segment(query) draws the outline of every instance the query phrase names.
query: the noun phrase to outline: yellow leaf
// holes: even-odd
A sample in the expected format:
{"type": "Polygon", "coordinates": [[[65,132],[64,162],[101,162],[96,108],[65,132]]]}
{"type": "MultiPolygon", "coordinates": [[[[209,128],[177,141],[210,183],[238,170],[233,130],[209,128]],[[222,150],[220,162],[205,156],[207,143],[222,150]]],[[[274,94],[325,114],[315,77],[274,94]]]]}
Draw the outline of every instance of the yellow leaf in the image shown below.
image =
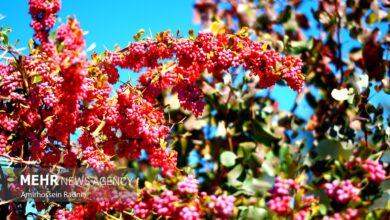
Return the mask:
{"type": "Polygon", "coordinates": [[[146,32],[142,29],[141,29],[137,32],[138,33],[133,36],[133,37],[136,42],[140,40],[138,39],[146,32]]]}
{"type": "Polygon", "coordinates": [[[93,136],[96,136],[94,137],[98,136],[99,132],[103,129],[106,124],[106,122],[105,121],[101,121],[101,122],[94,132],[93,131],[93,136]]]}
{"type": "Polygon", "coordinates": [[[140,29],[137,33],[137,35],[141,36],[142,35],[146,32],[145,31],[144,29],[140,29]]]}
{"type": "Polygon", "coordinates": [[[101,81],[105,81],[108,80],[108,76],[106,75],[101,75],[100,78],[101,81]]]}
{"type": "Polygon", "coordinates": [[[206,144],[204,149],[201,151],[202,155],[210,155],[210,150],[211,152],[210,148],[210,144],[206,144]]]}
{"type": "Polygon", "coordinates": [[[74,29],[75,25],[77,24],[76,19],[72,18],[69,18],[70,24],[70,28],[73,29],[74,29]]]}
{"type": "Polygon", "coordinates": [[[93,52],[91,56],[91,57],[93,61],[97,61],[98,57],[98,54],[95,52],[93,52]]]}
{"type": "Polygon", "coordinates": [[[294,207],[297,208],[301,206],[302,199],[304,194],[304,190],[298,190],[297,194],[296,192],[295,198],[294,207]]]}
{"type": "Polygon", "coordinates": [[[319,209],[320,210],[318,205],[315,205],[311,207],[313,215],[314,214],[315,214],[319,213],[319,209]]]}
{"type": "Polygon", "coordinates": [[[160,139],[160,148],[161,146],[164,150],[167,146],[167,143],[164,139],[160,139]]]}
{"type": "Polygon", "coordinates": [[[152,188],[153,186],[153,184],[151,182],[147,181],[145,181],[145,188],[148,189],[152,188]]]}
{"type": "Polygon", "coordinates": [[[236,33],[240,36],[243,37],[247,37],[249,34],[249,30],[248,32],[249,28],[247,27],[243,27],[236,33]]]}
{"type": "Polygon", "coordinates": [[[54,117],[54,115],[50,116],[49,116],[44,119],[44,123],[45,122],[52,120],[54,117]]]}
{"type": "Polygon", "coordinates": [[[299,183],[304,183],[306,179],[306,177],[305,172],[302,172],[295,180],[299,183]]]}
{"type": "Polygon", "coordinates": [[[216,21],[215,21],[211,24],[210,31],[214,33],[215,34],[220,34],[225,33],[225,28],[223,22],[218,18],[217,17],[216,21]]]}
{"type": "Polygon", "coordinates": [[[33,47],[34,41],[33,39],[30,39],[28,45],[30,51],[33,51],[33,47]]]}
{"type": "Polygon", "coordinates": [[[23,126],[26,127],[31,127],[27,122],[23,121],[23,126]]]}
{"type": "Polygon", "coordinates": [[[261,46],[262,51],[266,51],[268,46],[268,44],[267,43],[263,43],[262,48],[261,46]]]}
{"type": "Polygon", "coordinates": [[[195,38],[194,34],[194,30],[192,29],[189,30],[190,39],[193,40],[195,38]]]}

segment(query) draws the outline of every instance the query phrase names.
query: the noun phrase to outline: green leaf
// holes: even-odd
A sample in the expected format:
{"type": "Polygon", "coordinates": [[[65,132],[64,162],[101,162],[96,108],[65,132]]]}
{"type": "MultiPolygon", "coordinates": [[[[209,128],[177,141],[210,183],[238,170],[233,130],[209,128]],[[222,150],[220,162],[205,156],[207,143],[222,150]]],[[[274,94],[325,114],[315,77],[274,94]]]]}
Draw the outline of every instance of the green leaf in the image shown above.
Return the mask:
{"type": "Polygon", "coordinates": [[[223,152],[220,156],[220,161],[223,165],[227,167],[231,167],[235,165],[237,156],[232,152],[228,151],[223,152]]]}
{"type": "Polygon", "coordinates": [[[386,209],[387,204],[389,204],[390,193],[388,192],[384,192],[381,197],[375,200],[374,200],[373,204],[369,207],[370,210],[381,209],[386,209]]]}
{"type": "Polygon", "coordinates": [[[314,108],[317,107],[318,104],[316,99],[310,92],[305,95],[307,96],[305,96],[307,101],[310,106],[310,107],[314,108]]]}
{"type": "Polygon", "coordinates": [[[269,161],[267,160],[268,161],[264,161],[261,168],[262,168],[263,171],[269,176],[275,176],[275,167],[271,165],[269,161]]]}
{"type": "Polygon", "coordinates": [[[50,34],[50,39],[55,39],[57,32],[58,31],[52,31],[50,34]]]}
{"type": "Polygon", "coordinates": [[[280,139],[274,136],[268,129],[261,126],[259,122],[257,121],[253,121],[252,126],[252,130],[255,140],[265,144],[265,145],[270,146],[273,144],[276,144],[280,139]]]}
{"type": "Polygon", "coordinates": [[[323,178],[327,180],[327,181],[331,181],[332,180],[332,176],[331,173],[328,172],[323,174],[323,178]]]}
{"type": "Polygon", "coordinates": [[[289,39],[288,35],[284,35],[283,39],[283,43],[284,45],[288,45],[289,39]]]}
{"type": "Polygon", "coordinates": [[[158,168],[150,167],[150,168],[143,172],[146,180],[150,181],[151,183],[154,179],[155,181],[155,179],[159,173],[160,169],[158,168]]]}
{"type": "Polygon", "coordinates": [[[38,83],[42,81],[42,76],[40,75],[36,76],[33,77],[31,82],[34,83],[32,84],[38,83]]]}
{"type": "Polygon", "coordinates": [[[239,144],[238,155],[239,156],[243,157],[245,160],[249,159],[250,156],[252,152],[256,147],[256,144],[253,142],[243,142],[239,144]]]}
{"type": "Polygon", "coordinates": [[[346,159],[351,155],[352,151],[350,150],[345,150],[342,145],[339,141],[327,139],[324,139],[319,142],[317,147],[316,150],[317,153],[319,158],[324,158],[329,157],[333,159],[339,159],[340,157],[346,159]]]}
{"type": "Polygon", "coordinates": [[[280,159],[284,159],[288,154],[289,156],[290,148],[287,144],[283,144],[280,149],[279,151],[279,155],[280,159]]]}
{"type": "Polygon", "coordinates": [[[244,167],[240,164],[239,164],[233,168],[227,175],[228,181],[232,186],[237,187],[241,185],[242,183],[236,179],[243,173],[244,167]]]}
{"type": "Polygon", "coordinates": [[[264,195],[266,192],[272,188],[272,184],[269,182],[248,176],[242,184],[242,186],[238,189],[244,194],[248,196],[253,196],[260,193],[260,194],[264,195]]]}
{"type": "Polygon", "coordinates": [[[326,215],[327,211],[327,207],[323,204],[320,204],[319,206],[319,210],[322,215],[326,215]]]}
{"type": "Polygon", "coordinates": [[[5,45],[8,45],[9,43],[8,34],[7,36],[6,32],[2,32],[2,40],[5,45]]]}
{"type": "Polygon", "coordinates": [[[240,220],[261,220],[266,219],[267,215],[267,213],[266,209],[257,207],[255,206],[250,206],[246,209],[243,209],[241,212],[239,217],[237,218],[240,220]]]}
{"type": "Polygon", "coordinates": [[[291,41],[290,43],[290,47],[289,49],[291,53],[296,54],[300,54],[304,52],[312,49],[314,44],[314,41],[312,37],[310,40],[302,41],[291,41]]]}
{"type": "Polygon", "coordinates": [[[13,169],[9,168],[4,168],[4,173],[6,173],[8,177],[16,177],[16,175],[13,169]]]}
{"type": "Polygon", "coordinates": [[[286,9],[279,13],[279,18],[278,16],[277,21],[280,25],[280,23],[284,23],[288,21],[292,16],[292,9],[290,5],[289,4],[286,8],[286,9]]]}

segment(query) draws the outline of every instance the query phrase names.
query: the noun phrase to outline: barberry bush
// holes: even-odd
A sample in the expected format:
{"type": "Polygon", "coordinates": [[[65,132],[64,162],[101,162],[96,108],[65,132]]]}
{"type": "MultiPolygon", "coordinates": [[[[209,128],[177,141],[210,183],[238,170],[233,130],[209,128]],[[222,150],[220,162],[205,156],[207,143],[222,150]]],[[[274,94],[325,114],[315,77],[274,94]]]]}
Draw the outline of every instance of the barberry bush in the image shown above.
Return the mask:
{"type": "MultiPolygon", "coordinates": [[[[36,32],[29,44],[29,54],[22,54],[9,41],[7,33],[11,30],[2,28],[0,49],[4,51],[0,65],[0,155],[16,166],[62,167],[69,168],[90,167],[99,173],[111,172],[124,165],[134,170],[137,180],[135,197],[113,194],[112,199],[81,203],[40,204],[38,217],[59,219],[212,219],[389,219],[389,170],[390,120],[383,116],[384,108],[380,105],[374,106],[370,100],[372,93],[378,93],[384,100],[389,92],[389,63],[384,54],[384,47],[388,51],[389,35],[378,37],[379,28],[365,34],[365,25],[385,22],[390,19],[380,13],[384,6],[369,1],[321,2],[312,13],[319,28],[318,33],[326,32],[327,40],[314,36],[306,40],[304,30],[310,24],[304,13],[298,13],[301,1],[286,2],[276,15],[277,2],[227,1],[231,8],[218,7],[219,1],[196,1],[194,18],[199,18],[204,30],[196,34],[190,31],[187,38],[167,32],[157,33],[154,38],[144,36],[142,30],[134,35],[134,39],[125,47],[87,55],[85,37],[80,23],[72,16],[56,27],[57,14],[61,8],[61,0],[30,0],[31,27],[36,32]],[[281,110],[273,94],[287,85],[297,98],[291,110],[281,110]],[[346,30],[352,39],[358,39],[360,47],[352,49],[348,60],[342,53],[342,29],[346,30]],[[119,80],[121,70],[137,72],[139,76],[136,84],[119,80]],[[280,27],[285,33],[278,32],[273,27],[280,27]],[[299,109],[311,108],[312,113],[299,109]]],[[[21,217],[16,203],[5,201],[1,205],[1,212],[10,219],[21,217]]],[[[101,191],[96,193],[96,198],[104,198],[101,191]]],[[[281,99],[295,99],[287,94],[281,99]]]]}

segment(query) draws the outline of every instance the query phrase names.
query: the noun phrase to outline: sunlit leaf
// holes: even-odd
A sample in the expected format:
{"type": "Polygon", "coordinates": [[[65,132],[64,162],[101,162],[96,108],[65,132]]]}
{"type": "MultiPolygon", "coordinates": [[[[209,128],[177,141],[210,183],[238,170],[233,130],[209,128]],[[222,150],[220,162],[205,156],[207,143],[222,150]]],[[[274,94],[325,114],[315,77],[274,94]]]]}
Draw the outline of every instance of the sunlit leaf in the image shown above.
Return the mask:
{"type": "Polygon", "coordinates": [[[244,169],[244,168],[241,164],[237,164],[227,175],[228,179],[228,182],[234,186],[238,186],[242,184],[241,182],[236,179],[243,173],[244,169]]]}
{"type": "Polygon", "coordinates": [[[88,52],[93,50],[94,48],[95,50],[96,44],[97,43],[92,43],[86,50],[88,52]]]}
{"type": "Polygon", "coordinates": [[[295,54],[299,54],[312,49],[314,44],[314,41],[312,37],[310,40],[306,41],[292,41],[290,42],[290,46],[289,51],[295,54]]]}
{"type": "Polygon", "coordinates": [[[318,144],[316,151],[318,155],[318,158],[325,158],[329,157],[332,159],[337,159],[340,157],[345,159],[349,157],[350,154],[351,156],[352,150],[345,150],[342,145],[339,141],[327,139],[322,139],[318,144]]]}
{"type": "Polygon", "coordinates": [[[223,165],[227,167],[231,167],[235,165],[237,156],[232,152],[228,151],[223,152],[220,156],[220,161],[223,165]]]}
{"type": "Polygon", "coordinates": [[[332,96],[335,100],[340,101],[344,101],[349,99],[353,99],[354,95],[353,90],[353,88],[347,89],[345,88],[340,90],[338,89],[333,89],[331,93],[332,96]]]}
{"type": "Polygon", "coordinates": [[[243,142],[239,144],[239,146],[238,155],[243,157],[247,159],[248,159],[254,149],[255,149],[256,145],[254,142],[243,142]]]}
{"type": "Polygon", "coordinates": [[[268,214],[267,213],[266,209],[253,206],[250,206],[240,212],[242,213],[240,215],[238,218],[240,220],[261,220],[266,219],[268,214]]]}

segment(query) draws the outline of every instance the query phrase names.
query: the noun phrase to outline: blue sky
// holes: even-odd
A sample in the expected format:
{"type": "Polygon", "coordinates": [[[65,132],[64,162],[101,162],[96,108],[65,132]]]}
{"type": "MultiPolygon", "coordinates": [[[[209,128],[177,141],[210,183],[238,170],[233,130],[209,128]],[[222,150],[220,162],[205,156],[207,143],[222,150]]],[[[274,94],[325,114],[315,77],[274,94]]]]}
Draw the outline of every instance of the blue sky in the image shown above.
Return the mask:
{"type": "MultiPolygon", "coordinates": [[[[153,34],[170,29],[175,33],[178,28],[184,34],[188,33],[188,29],[194,28],[197,31],[199,27],[192,24],[192,14],[193,0],[185,0],[150,1],[121,0],[112,0],[107,5],[107,1],[79,0],[62,0],[62,8],[59,16],[64,23],[68,16],[75,16],[80,22],[83,29],[88,32],[86,37],[88,46],[95,42],[97,46],[95,50],[99,52],[103,51],[105,47],[111,50],[116,43],[121,46],[126,46],[128,42],[133,40],[133,36],[140,29],[144,29],[148,35],[150,29],[153,34]]],[[[10,35],[12,40],[20,39],[19,47],[24,47],[32,36],[33,32],[29,25],[31,19],[28,10],[27,0],[0,0],[0,12],[5,18],[0,21],[0,25],[4,27],[10,27],[14,30],[10,35]]]]}

